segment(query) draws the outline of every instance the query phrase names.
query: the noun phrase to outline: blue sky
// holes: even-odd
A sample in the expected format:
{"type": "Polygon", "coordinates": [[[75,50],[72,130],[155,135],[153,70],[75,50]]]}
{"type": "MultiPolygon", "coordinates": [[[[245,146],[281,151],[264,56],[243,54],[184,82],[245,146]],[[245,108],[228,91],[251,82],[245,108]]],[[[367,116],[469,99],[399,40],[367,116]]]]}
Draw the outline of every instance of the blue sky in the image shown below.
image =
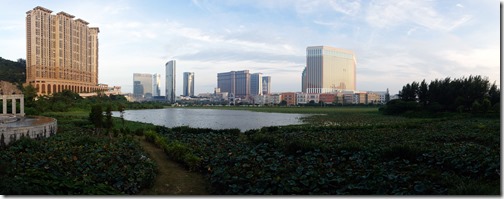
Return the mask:
{"type": "Polygon", "coordinates": [[[132,92],[132,73],[162,73],[162,94],[164,94],[164,64],[171,59],[177,60],[177,95],[182,94],[182,72],[195,72],[195,93],[212,92],[216,85],[217,73],[235,70],[248,70],[272,76],[272,92],[301,91],[301,73],[305,64],[306,47],[324,45],[355,51],[357,62],[357,89],[364,91],[381,91],[389,88],[392,93],[396,93],[408,82],[450,77],[455,78],[472,75],[481,75],[489,78],[491,82],[500,82],[500,28],[499,1],[495,0],[378,0],[374,1],[328,0],[161,0],[89,0],[85,1],[69,0],[22,0],[0,0],[2,6],[9,6],[0,13],[0,57],[13,60],[26,57],[25,20],[26,12],[37,6],[42,6],[56,12],[63,11],[88,21],[92,27],[100,27],[99,42],[99,79],[101,83],[122,86],[123,92],[132,92]]]}

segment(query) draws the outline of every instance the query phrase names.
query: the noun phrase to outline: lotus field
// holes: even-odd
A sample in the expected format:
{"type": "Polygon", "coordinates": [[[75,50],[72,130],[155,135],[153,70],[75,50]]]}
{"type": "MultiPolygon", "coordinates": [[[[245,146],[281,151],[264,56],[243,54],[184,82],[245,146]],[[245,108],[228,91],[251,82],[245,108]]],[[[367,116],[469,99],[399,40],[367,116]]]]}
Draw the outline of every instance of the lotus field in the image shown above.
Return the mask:
{"type": "MultiPolygon", "coordinates": [[[[169,128],[161,127],[156,128],[157,134],[151,136],[179,145],[186,145],[187,152],[180,156],[193,157],[190,162],[185,162],[183,157],[177,158],[183,163],[194,169],[198,170],[208,177],[214,194],[344,194],[356,195],[369,194],[429,195],[500,194],[500,121],[496,119],[458,115],[426,119],[385,116],[381,115],[373,108],[337,108],[292,110],[279,108],[278,112],[321,112],[325,115],[315,115],[305,119],[309,124],[296,126],[278,127],[267,127],[242,133],[235,129],[225,130],[197,129],[186,127],[169,128]]],[[[260,111],[272,111],[267,108],[260,111]]]]}
{"type": "Polygon", "coordinates": [[[115,119],[116,126],[112,133],[96,132],[87,118],[88,112],[68,113],[53,113],[49,115],[58,119],[58,134],[45,139],[37,140],[23,138],[0,150],[0,194],[137,194],[154,183],[157,165],[143,150],[133,132],[137,135],[144,135],[146,140],[163,149],[168,158],[177,161],[188,168],[204,175],[210,184],[209,191],[213,194],[279,195],[302,194],[327,195],[497,195],[501,194],[500,149],[500,118],[492,115],[442,114],[435,117],[415,118],[381,115],[375,107],[266,107],[236,108],[257,111],[312,114],[303,119],[306,124],[280,127],[269,127],[241,132],[237,129],[218,130],[183,127],[169,128],[115,119]]]}

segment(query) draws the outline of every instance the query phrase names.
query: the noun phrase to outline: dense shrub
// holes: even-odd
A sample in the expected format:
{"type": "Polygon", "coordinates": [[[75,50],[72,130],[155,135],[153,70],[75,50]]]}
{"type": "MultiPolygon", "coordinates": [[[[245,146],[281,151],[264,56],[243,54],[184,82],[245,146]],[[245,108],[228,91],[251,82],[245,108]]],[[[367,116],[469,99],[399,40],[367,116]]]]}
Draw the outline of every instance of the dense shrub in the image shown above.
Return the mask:
{"type": "MultiPolygon", "coordinates": [[[[182,163],[191,170],[195,170],[200,169],[201,163],[201,158],[193,154],[191,149],[187,145],[180,142],[176,140],[174,141],[170,141],[165,137],[158,134],[155,131],[149,130],[144,133],[145,139],[149,142],[153,143],[164,151],[168,156],[174,160],[182,163]]],[[[180,132],[180,127],[176,130],[180,132]]],[[[192,132],[198,132],[197,130],[192,132]]]]}
{"type": "Polygon", "coordinates": [[[414,111],[418,110],[419,106],[419,105],[417,102],[413,101],[406,101],[395,99],[397,100],[392,100],[388,102],[384,108],[382,110],[384,114],[389,115],[395,115],[402,114],[409,111],[414,111]]]}
{"type": "Polygon", "coordinates": [[[146,156],[137,142],[129,138],[119,138],[111,139],[107,137],[95,137],[85,133],[78,133],[66,132],[38,141],[27,138],[21,138],[4,150],[0,151],[0,167],[4,168],[0,174],[0,193],[5,195],[10,194],[128,194],[138,193],[142,188],[152,186],[155,176],[155,163],[146,156]]]}

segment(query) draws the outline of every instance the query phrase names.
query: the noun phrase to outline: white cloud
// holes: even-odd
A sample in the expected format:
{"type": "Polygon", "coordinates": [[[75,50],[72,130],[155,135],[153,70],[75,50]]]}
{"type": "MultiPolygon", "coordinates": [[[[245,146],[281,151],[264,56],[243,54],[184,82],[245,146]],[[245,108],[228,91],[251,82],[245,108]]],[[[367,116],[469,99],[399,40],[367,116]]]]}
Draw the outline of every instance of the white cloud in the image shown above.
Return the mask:
{"type": "Polygon", "coordinates": [[[118,14],[131,9],[131,7],[122,5],[123,6],[118,6],[117,2],[112,5],[104,6],[103,9],[105,12],[112,14],[118,14]]]}
{"type": "Polygon", "coordinates": [[[411,23],[425,27],[429,29],[440,31],[451,31],[469,21],[472,17],[471,15],[453,16],[444,15],[436,10],[434,2],[406,0],[406,1],[381,0],[379,1],[373,1],[369,6],[367,10],[366,20],[370,26],[381,28],[390,28],[404,24],[411,23]]]}
{"type": "Polygon", "coordinates": [[[409,29],[407,33],[407,35],[410,35],[417,30],[417,27],[412,27],[414,28],[409,29]]]}
{"type": "Polygon", "coordinates": [[[347,15],[355,15],[360,11],[360,7],[361,7],[360,1],[356,0],[332,0],[334,1],[329,1],[329,5],[336,11],[340,12],[347,15]]]}
{"type": "Polygon", "coordinates": [[[445,57],[446,59],[454,62],[461,66],[473,69],[490,68],[495,68],[499,67],[500,60],[498,58],[501,51],[497,48],[488,48],[484,49],[475,49],[453,50],[448,50],[441,52],[441,56],[445,57]]]}

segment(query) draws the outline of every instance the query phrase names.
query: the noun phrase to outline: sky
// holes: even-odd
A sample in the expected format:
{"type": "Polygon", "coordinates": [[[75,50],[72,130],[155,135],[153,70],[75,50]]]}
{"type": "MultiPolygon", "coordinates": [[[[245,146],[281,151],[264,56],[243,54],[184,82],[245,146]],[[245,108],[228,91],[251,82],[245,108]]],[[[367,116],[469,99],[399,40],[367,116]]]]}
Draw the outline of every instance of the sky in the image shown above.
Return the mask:
{"type": "Polygon", "coordinates": [[[354,0],[131,0],[0,0],[4,8],[0,14],[0,57],[12,60],[26,57],[25,19],[27,11],[39,6],[52,10],[54,14],[63,11],[89,22],[89,27],[99,27],[99,81],[110,86],[121,86],[123,93],[133,92],[133,73],[162,73],[161,95],[164,95],[164,84],[165,64],[170,60],[177,60],[176,76],[177,96],[182,94],[183,72],[195,72],[195,93],[212,92],[217,85],[217,73],[244,70],[272,77],[272,92],[301,91],[301,72],[306,64],[306,47],[323,45],[351,50],[355,53],[357,62],[357,91],[383,91],[388,88],[393,95],[406,84],[415,81],[466,77],[470,75],[480,75],[500,85],[500,2],[496,0],[354,0]]]}

